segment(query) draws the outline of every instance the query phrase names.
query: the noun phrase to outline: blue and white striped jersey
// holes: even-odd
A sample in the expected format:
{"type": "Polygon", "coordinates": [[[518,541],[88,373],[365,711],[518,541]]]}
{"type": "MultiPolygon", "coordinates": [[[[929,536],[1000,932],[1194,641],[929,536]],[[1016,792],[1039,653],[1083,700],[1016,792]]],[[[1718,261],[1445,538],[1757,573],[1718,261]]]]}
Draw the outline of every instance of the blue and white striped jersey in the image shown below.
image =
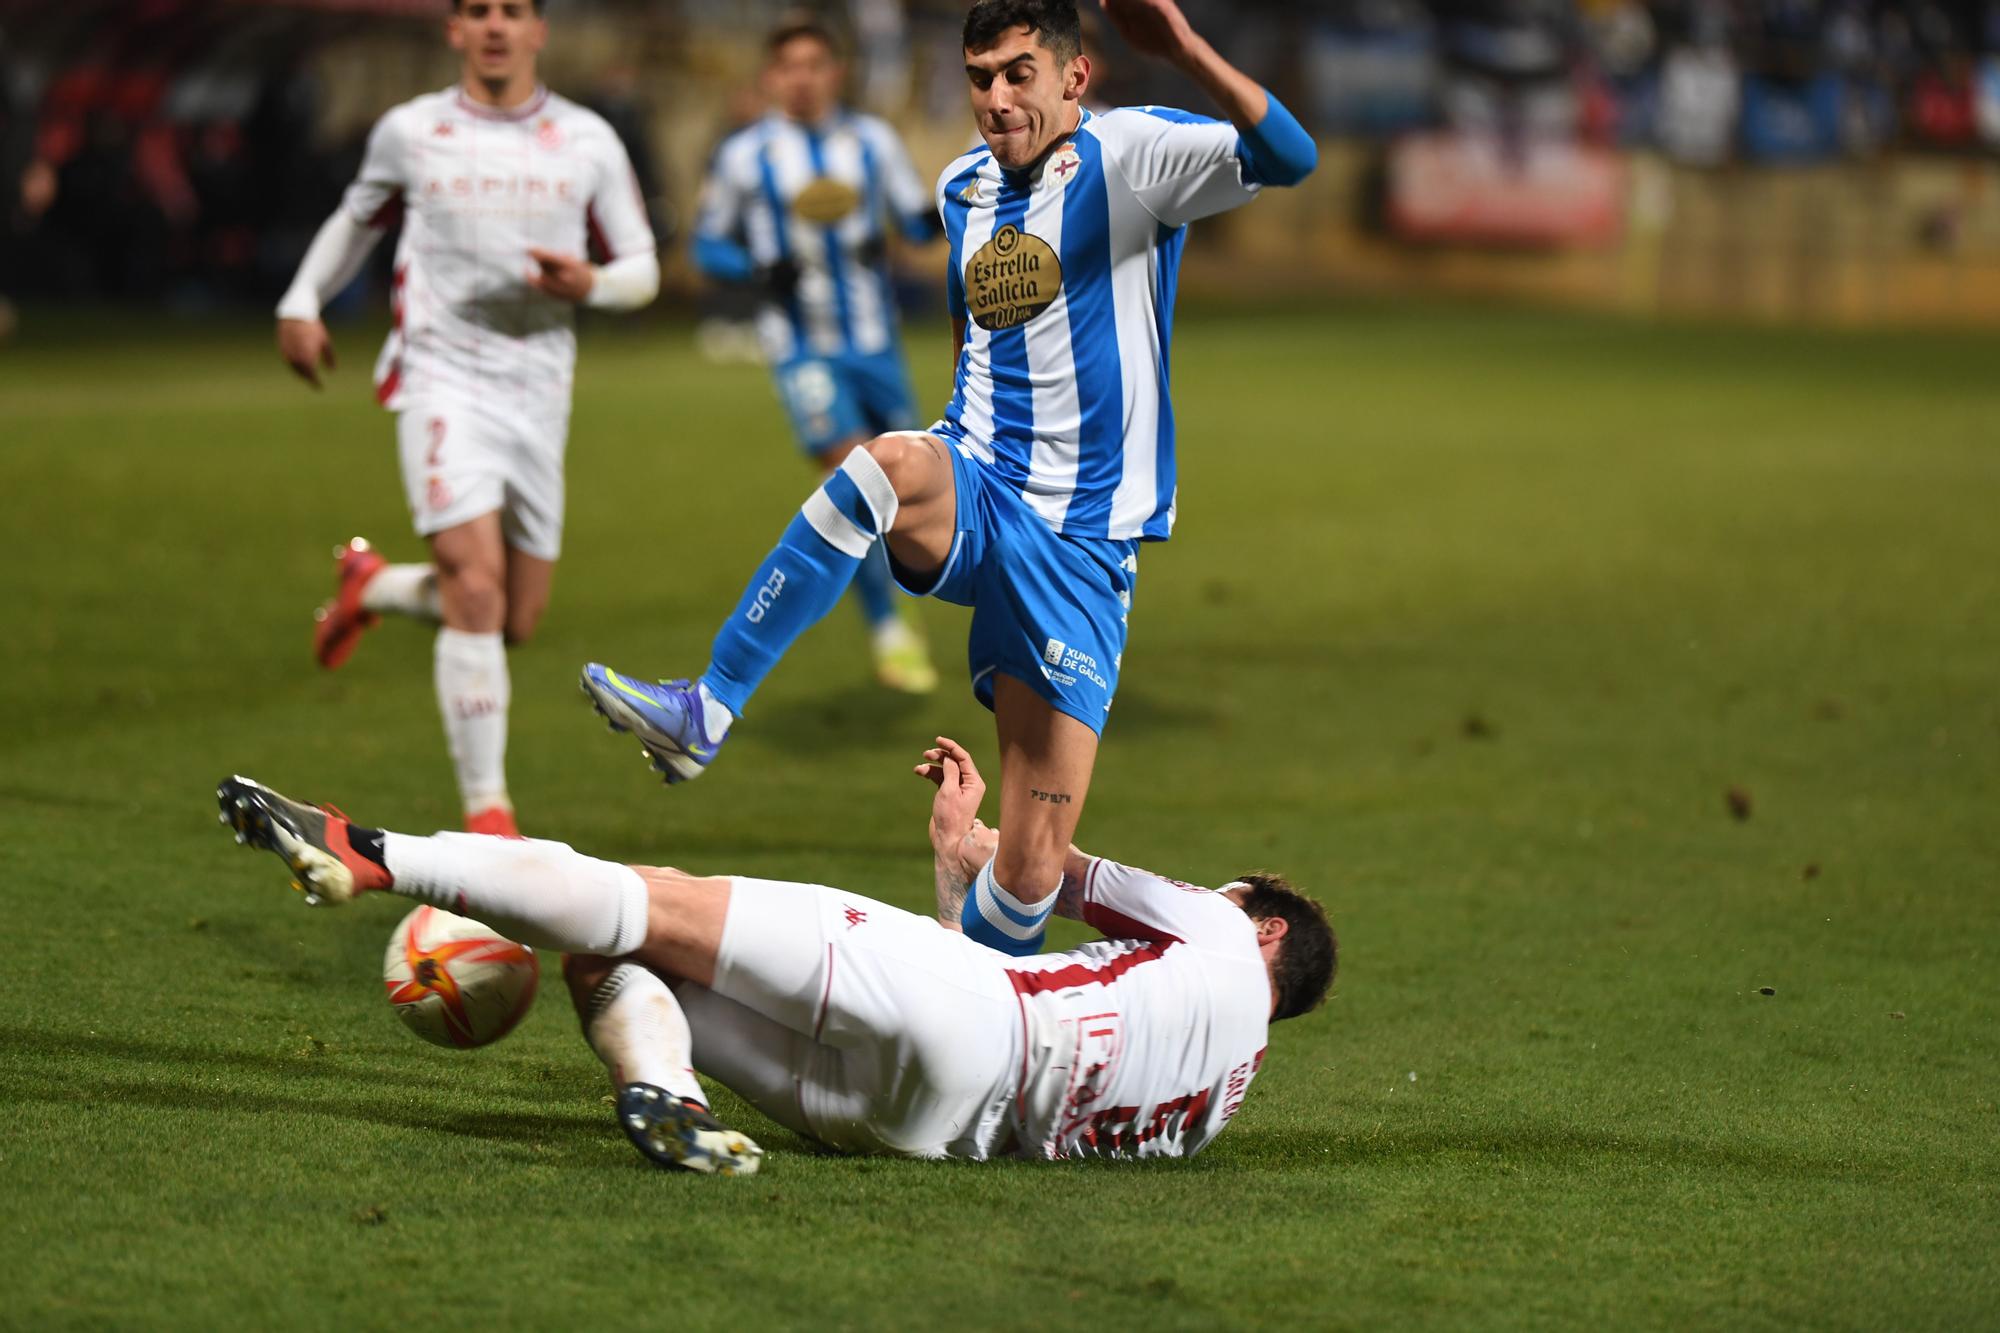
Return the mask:
{"type": "Polygon", "coordinates": [[[933,429],[997,468],[1058,533],[1081,537],[1164,540],[1175,515],[1174,429],[1168,370],[1174,299],[1186,224],[1244,203],[1257,194],[1235,126],[1171,109],[1148,107],[1085,115],[1076,133],[1045,160],[1033,177],[1003,170],[984,147],[958,158],[941,175],[936,196],[951,247],[949,296],[952,313],[967,323],[947,415],[933,429]]]}
{"type": "Polygon", "coordinates": [[[873,355],[897,346],[897,311],[884,267],[883,237],[890,224],[912,237],[934,236],[933,201],[893,129],[875,117],[842,110],[818,126],[805,126],[774,113],[728,137],[717,149],[701,198],[696,233],[698,261],[706,245],[743,246],[750,268],[796,265],[797,283],[789,294],[766,301],[758,323],[767,356],[775,363],[803,356],[873,355]]]}

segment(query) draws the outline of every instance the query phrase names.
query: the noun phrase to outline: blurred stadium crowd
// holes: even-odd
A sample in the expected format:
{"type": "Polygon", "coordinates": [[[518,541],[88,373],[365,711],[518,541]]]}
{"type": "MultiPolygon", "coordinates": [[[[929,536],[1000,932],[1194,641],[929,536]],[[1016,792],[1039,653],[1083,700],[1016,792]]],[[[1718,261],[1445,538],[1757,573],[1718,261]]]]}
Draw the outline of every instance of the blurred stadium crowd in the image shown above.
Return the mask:
{"type": "MultiPolygon", "coordinates": [[[[1322,139],[1378,142],[1444,135],[1491,144],[1502,160],[1551,144],[1643,151],[1684,167],[1795,166],[1896,154],[1980,156],[2000,151],[2000,0],[1183,0],[1191,16],[1236,62],[1266,78],[1322,139]]],[[[355,167],[368,120],[389,104],[452,78],[436,29],[445,0],[0,0],[0,293],[36,299],[134,299],[197,307],[271,300],[355,167]],[[384,46],[413,52],[408,66],[379,67],[384,46]]],[[[754,84],[762,30],[788,5],[677,0],[552,0],[551,82],[603,113],[626,140],[664,238],[673,232],[712,142],[759,110],[754,84]],[[578,29],[595,35],[562,59],[563,46],[578,29]],[[672,131],[703,106],[693,131],[672,131]]],[[[909,128],[966,124],[956,53],[957,0],[849,0],[819,6],[853,37],[855,100],[909,128]]],[[[1188,101],[1173,75],[1112,48],[1099,47],[1101,97],[1108,102],[1188,101]]]]}

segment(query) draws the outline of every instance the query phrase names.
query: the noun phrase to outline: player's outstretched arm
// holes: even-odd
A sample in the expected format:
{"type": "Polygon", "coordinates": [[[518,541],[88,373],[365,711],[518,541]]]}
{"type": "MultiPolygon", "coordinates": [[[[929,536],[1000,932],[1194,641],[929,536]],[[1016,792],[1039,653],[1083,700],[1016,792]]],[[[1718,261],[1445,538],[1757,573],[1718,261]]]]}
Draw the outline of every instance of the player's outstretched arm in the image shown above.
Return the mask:
{"type": "Polygon", "coordinates": [[[987,787],[968,751],[954,740],[939,736],[934,747],[926,750],[914,773],[937,786],[928,830],[934,853],[934,874],[940,925],[958,932],[970,883],[983,860],[967,868],[969,847],[976,845],[980,831],[991,832],[976,818],[987,787]]]}
{"type": "Polygon", "coordinates": [[[1101,0],[1106,16],[1134,49],[1177,66],[1204,90],[1242,135],[1248,165],[1261,183],[1292,186],[1309,175],[1317,163],[1317,147],[1289,111],[1259,83],[1236,68],[1190,25],[1175,0],[1101,0]]]}

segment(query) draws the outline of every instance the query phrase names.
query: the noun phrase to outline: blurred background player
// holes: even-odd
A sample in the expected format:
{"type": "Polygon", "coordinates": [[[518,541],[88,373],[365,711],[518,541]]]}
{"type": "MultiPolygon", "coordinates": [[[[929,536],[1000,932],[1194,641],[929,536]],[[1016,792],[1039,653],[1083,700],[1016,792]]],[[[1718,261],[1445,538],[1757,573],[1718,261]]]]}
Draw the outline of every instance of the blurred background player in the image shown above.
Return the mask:
{"type": "Polygon", "coordinates": [[[963,61],[982,147],[957,159],[940,176],[936,197],[950,243],[948,292],[959,348],[953,397],[930,432],[883,435],[854,451],[802,507],[716,637],[709,666],[699,679],[643,684],[595,662],[585,667],[582,686],[615,729],[636,733],[669,783],[698,777],[765,676],[804,629],[824,615],[884,537],[905,589],[974,607],[969,654],[975,696],[994,711],[1001,749],[1003,841],[965,903],[963,927],[982,942],[1017,955],[1038,952],[1087,792],[1101,730],[1118,684],[1140,541],[1167,539],[1175,516],[1174,429],[1167,371],[1175,283],[1188,223],[1250,201],[1265,184],[1296,185],[1317,164],[1315,145],[1282,104],[1195,33],[1172,0],[1107,0],[1106,13],[1133,49],[1180,68],[1229,116],[1226,123],[1154,106],[1093,115],[1082,106],[1092,73],[1070,0],[979,0],[964,20],[963,61]]]}
{"type": "Polygon", "coordinates": [[[464,56],[460,83],[389,110],[374,127],[358,178],[319,232],[278,308],[277,338],[282,357],[315,388],[335,357],[320,309],[352,279],[382,231],[402,222],[392,293],[395,320],[376,367],[376,398],[396,415],[401,470],[416,529],[431,544],[430,562],[392,565],[359,538],[337,553],[337,595],[318,612],[314,651],[322,667],[338,668],[382,613],[437,623],[435,685],[469,830],[506,834],[517,831],[504,770],[510,688],[506,649],[532,635],[547,602],[563,524],[563,467],[575,356],[574,306],[630,311],[652,301],[660,281],[655,242],[629,157],[606,121],[538,84],[535,65],[548,33],[538,4],[523,0],[461,0],[446,24],[451,45],[464,56]],[[592,243],[608,256],[600,267],[581,257],[592,243]]]}
{"type": "MultiPolygon", "coordinates": [[[[1324,999],[1337,966],[1337,942],[1320,906],[1275,875],[1251,874],[1213,892],[1069,849],[1058,911],[1098,928],[1105,938],[1066,952],[1013,960],[948,927],[872,898],[820,885],[688,873],[595,860],[560,843],[442,834],[424,839],[353,826],[335,811],[302,805],[245,778],[228,778],[217,791],[223,818],[247,844],[281,854],[314,903],[343,904],[359,893],[385,890],[471,916],[520,943],[567,952],[565,971],[585,1034],[619,1089],[619,1122],[641,1151],[663,1166],[729,1174],[754,1172],[762,1150],[711,1117],[696,1069],[723,1083],[776,1122],[834,1151],[958,1159],[1192,1156],[1213,1139],[1241,1107],[1267,1049],[1269,1023],[1308,1013],[1324,999]]],[[[930,821],[941,921],[952,928],[967,880],[994,845],[976,816],[986,788],[968,752],[942,736],[917,771],[937,785],[930,821]]]]}
{"type": "MultiPolygon", "coordinates": [[[[912,243],[932,239],[939,226],[932,200],[895,131],[884,120],[848,109],[840,100],[846,72],[833,29],[812,15],[792,15],[771,30],[764,79],[773,110],[719,145],[704,188],[694,243],[695,262],[716,282],[754,282],[764,297],[758,317],[759,335],[796,438],[824,473],[831,473],[860,444],[885,431],[910,427],[916,418],[901,345],[896,299],[887,269],[886,235],[892,226],[912,243]]],[[[938,683],[924,642],[898,606],[884,551],[877,540],[853,576],[853,593],[869,628],[877,678],[891,689],[928,694],[938,683]]]]}

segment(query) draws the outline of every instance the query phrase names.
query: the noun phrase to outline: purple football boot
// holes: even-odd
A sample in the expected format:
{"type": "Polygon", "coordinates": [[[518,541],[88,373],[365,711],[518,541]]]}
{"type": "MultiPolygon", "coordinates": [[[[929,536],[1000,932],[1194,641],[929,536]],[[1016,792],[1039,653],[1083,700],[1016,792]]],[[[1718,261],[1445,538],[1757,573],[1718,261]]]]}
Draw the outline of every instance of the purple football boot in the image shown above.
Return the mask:
{"type": "Polygon", "coordinates": [[[590,663],[582,670],[580,686],[613,731],[632,734],[639,739],[655,770],[671,785],[698,778],[720,749],[722,739],[709,739],[704,726],[702,702],[695,682],[683,679],[647,683],[623,675],[602,664],[590,663]]]}

